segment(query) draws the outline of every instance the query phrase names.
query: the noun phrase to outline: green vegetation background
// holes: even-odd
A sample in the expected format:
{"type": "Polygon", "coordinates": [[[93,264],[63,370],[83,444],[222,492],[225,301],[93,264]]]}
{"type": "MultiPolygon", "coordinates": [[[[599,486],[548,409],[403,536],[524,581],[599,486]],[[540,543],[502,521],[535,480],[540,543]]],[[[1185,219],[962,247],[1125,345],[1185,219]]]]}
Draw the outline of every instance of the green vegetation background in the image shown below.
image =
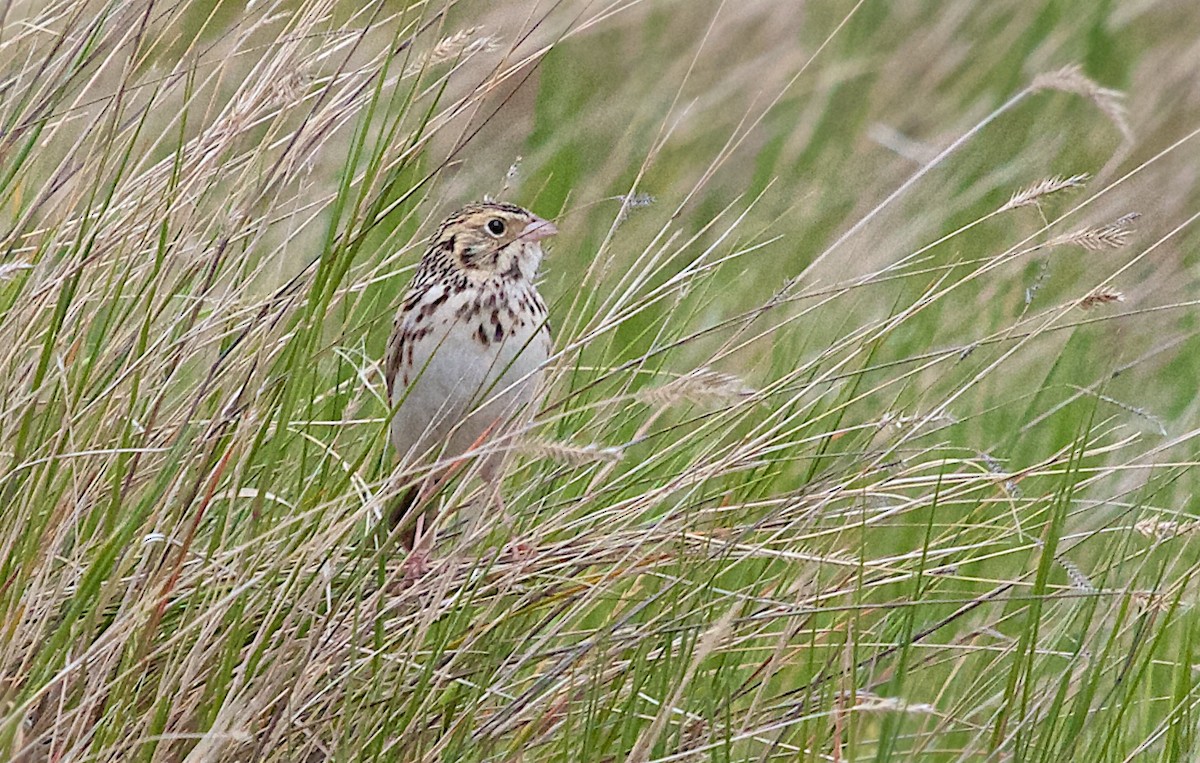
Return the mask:
{"type": "MultiPolygon", "coordinates": [[[[160,761],[573,760],[1190,760],[1196,756],[1195,606],[1196,258],[1200,179],[1200,8],[1189,2],[686,2],[232,3],[67,0],[7,7],[0,42],[0,347],[0,744],[17,760],[160,761]],[[543,410],[503,488],[509,518],[474,540],[450,527],[432,572],[406,585],[401,551],[378,536],[372,519],[406,479],[387,453],[378,359],[425,237],[453,207],[487,194],[518,202],[559,221],[543,282],[559,349],[543,410]],[[1036,200],[997,212],[1025,188],[1036,200]]],[[[468,473],[437,497],[445,511],[487,497],[468,473]]]]}

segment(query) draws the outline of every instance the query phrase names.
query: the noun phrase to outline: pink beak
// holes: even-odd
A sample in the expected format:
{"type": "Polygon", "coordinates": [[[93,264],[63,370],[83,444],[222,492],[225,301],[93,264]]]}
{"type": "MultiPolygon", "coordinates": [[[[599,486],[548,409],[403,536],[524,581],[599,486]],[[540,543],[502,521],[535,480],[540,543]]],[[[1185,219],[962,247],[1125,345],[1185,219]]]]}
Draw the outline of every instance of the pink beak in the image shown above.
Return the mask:
{"type": "Polygon", "coordinates": [[[558,234],[558,229],[553,223],[533,215],[531,222],[529,222],[520,235],[521,240],[536,241],[558,234]]]}

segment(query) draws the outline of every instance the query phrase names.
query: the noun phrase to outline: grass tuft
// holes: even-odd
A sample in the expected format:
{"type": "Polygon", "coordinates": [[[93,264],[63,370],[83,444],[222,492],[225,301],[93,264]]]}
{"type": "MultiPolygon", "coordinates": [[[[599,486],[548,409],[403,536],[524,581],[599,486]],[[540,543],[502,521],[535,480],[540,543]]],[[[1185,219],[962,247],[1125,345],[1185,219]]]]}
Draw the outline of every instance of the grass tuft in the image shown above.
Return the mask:
{"type": "Polygon", "coordinates": [[[1073,7],[1051,0],[956,4],[807,4],[696,2],[556,3],[57,0],[6,4],[0,31],[0,759],[28,761],[762,761],[1189,760],[1197,758],[1197,434],[1200,101],[1194,3],[1073,7]],[[542,280],[556,340],[544,405],[512,436],[480,446],[509,456],[498,490],[477,480],[478,459],[400,469],[386,447],[390,411],[379,365],[395,309],[432,230],[451,209],[484,196],[522,204],[557,224],[542,280]],[[379,520],[436,466],[449,467],[421,504],[442,517],[427,574],[414,580],[379,520]]]}

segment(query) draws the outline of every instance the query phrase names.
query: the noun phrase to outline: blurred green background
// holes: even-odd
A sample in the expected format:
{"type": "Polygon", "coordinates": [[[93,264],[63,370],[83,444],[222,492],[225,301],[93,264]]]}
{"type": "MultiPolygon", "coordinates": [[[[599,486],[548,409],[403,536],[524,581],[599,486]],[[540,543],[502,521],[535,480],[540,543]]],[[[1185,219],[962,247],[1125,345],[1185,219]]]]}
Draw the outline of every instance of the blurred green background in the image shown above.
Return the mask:
{"type": "MultiPolygon", "coordinates": [[[[16,760],[160,761],[561,760],[1189,760],[1196,757],[1195,604],[1196,252],[1200,170],[1200,6],[1186,0],[883,2],[678,1],[428,2],[57,0],[8,4],[0,15],[0,502],[0,747],[16,760]],[[435,224],[459,205],[488,195],[522,204],[558,223],[542,282],[557,342],[544,406],[503,489],[511,518],[480,540],[450,530],[429,576],[405,586],[401,551],[379,540],[373,517],[407,479],[385,447],[388,412],[378,366],[396,307],[435,224]]],[[[466,477],[437,497],[445,512],[484,498],[466,477]]]]}

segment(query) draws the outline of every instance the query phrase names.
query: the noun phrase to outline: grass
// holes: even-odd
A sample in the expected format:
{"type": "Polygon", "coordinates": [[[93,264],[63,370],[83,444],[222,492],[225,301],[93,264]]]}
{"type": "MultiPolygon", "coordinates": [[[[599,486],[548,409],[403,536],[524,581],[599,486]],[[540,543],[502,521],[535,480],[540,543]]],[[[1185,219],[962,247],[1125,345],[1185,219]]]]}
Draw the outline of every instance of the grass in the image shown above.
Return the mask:
{"type": "MultiPolygon", "coordinates": [[[[1193,4],[999,0],[987,3],[441,2],[55,0],[6,4],[0,15],[0,612],[0,749],[18,761],[1190,760],[1196,756],[1196,434],[1196,268],[1200,114],[1193,4]],[[456,205],[490,194],[521,203],[559,224],[543,282],[557,341],[544,405],[531,429],[502,444],[520,453],[502,487],[511,519],[468,533],[449,520],[430,574],[405,586],[401,551],[380,538],[376,522],[388,499],[421,475],[396,468],[386,446],[387,407],[378,363],[396,305],[433,226],[456,205]]],[[[468,467],[435,498],[447,513],[487,497],[468,467]]]]}

